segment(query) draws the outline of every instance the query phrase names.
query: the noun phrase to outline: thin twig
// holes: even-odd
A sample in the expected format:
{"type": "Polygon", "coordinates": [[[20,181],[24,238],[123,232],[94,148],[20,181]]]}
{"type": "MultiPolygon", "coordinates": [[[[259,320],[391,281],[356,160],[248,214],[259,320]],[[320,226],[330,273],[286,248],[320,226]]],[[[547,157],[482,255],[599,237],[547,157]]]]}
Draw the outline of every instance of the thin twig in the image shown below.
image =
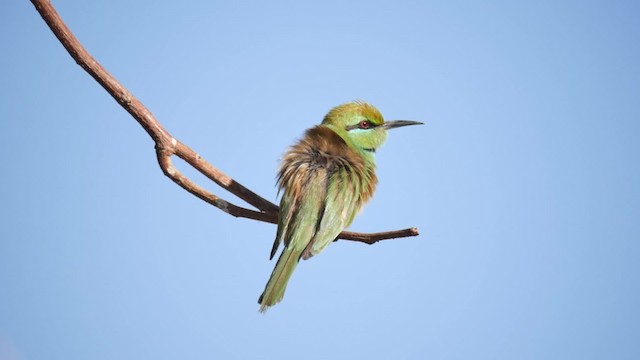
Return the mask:
{"type": "MultiPolygon", "coordinates": [[[[90,55],[73,34],[60,17],[49,0],[30,0],[51,30],[76,62],[100,84],[145,130],[155,143],[158,162],[164,174],[185,190],[206,202],[235,217],[241,217],[271,223],[276,223],[279,209],[276,205],[258,195],[234,180],[209,163],[190,148],[176,139],[158,122],[150,111],[90,55]],[[191,180],[174,167],[170,159],[174,154],[185,161],[194,168],[221,187],[255,207],[258,211],[245,208],[235,205],[209,192],[191,180]]],[[[416,227],[402,230],[368,234],[343,231],[337,238],[372,244],[382,240],[419,235],[416,227]]]]}

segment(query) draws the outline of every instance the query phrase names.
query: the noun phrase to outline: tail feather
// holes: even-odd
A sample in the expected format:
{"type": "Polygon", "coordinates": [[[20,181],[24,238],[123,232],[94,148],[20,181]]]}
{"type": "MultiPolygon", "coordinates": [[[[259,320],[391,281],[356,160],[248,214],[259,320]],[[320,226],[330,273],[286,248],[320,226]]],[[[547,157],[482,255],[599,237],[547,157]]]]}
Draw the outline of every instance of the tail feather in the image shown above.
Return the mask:
{"type": "Polygon", "coordinates": [[[277,262],[273,271],[265,287],[264,291],[259,298],[258,302],[260,306],[259,312],[263,313],[271,306],[275,305],[283,299],[287,284],[299,261],[300,255],[300,251],[295,251],[290,247],[285,247],[277,262]]]}

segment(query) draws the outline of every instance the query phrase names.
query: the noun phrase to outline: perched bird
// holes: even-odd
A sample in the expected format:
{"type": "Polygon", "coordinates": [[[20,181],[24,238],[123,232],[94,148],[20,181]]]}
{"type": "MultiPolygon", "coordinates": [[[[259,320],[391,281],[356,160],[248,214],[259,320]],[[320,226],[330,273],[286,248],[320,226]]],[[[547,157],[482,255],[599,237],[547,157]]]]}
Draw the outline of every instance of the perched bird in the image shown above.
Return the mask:
{"type": "Polygon", "coordinates": [[[319,253],[338,236],[340,232],[351,224],[355,216],[374,193],[377,181],[375,170],[375,152],[385,141],[388,129],[423,123],[403,120],[385,122],[380,112],[368,103],[358,101],[336,106],[325,116],[321,124],[307,130],[303,138],[288,150],[284,156],[277,177],[279,189],[283,194],[281,198],[277,232],[271,253],[271,260],[283,241],[284,248],[267,283],[264,291],[258,300],[261,312],[281,301],[284,295],[287,284],[300,258],[307,259],[319,253]]]}

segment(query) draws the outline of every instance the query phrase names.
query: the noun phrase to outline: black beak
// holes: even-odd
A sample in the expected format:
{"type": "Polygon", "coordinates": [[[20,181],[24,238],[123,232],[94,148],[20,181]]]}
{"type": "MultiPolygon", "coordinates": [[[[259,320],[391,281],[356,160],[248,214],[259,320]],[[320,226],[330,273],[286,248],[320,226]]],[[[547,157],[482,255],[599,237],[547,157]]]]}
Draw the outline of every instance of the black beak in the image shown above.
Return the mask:
{"type": "Polygon", "coordinates": [[[392,121],[384,122],[381,126],[384,128],[388,130],[389,129],[406,126],[411,125],[417,125],[424,124],[421,122],[405,120],[394,120],[396,121],[392,121]]]}

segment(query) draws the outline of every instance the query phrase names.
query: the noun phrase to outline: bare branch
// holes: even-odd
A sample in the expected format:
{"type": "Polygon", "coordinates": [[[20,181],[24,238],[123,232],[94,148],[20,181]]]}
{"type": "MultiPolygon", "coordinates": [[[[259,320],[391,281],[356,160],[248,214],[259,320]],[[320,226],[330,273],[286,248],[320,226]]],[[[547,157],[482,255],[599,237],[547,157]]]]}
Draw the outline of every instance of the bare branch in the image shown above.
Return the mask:
{"type": "Polygon", "coordinates": [[[349,240],[362,242],[371,245],[383,240],[387,240],[396,238],[416,236],[419,235],[418,229],[414,227],[406,229],[392,231],[373,233],[360,233],[343,231],[339,236],[339,239],[349,240]]]}
{"type": "MultiPolygon", "coordinates": [[[[158,122],[150,111],[89,54],[62,20],[49,0],[30,0],[54,34],[76,62],[100,84],[145,130],[155,143],[158,162],[164,174],[177,184],[187,191],[206,202],[233,216],[246,218],[271,223],[276,223],[279,209],[276,205],[258,195],[234,180],[209,163],[190,148],[176,139],[158,122]],[[194,168],[221,187],[255,207],[258,211],[245,208],[235,205],[209,192],[191,180],[174,167],[171,160],[172,155],[178,156],[194,168]]],[[[337,238],[372,244],[382,240],[419,235],[416,228],[368,234],[344,231],[337,238]]]]}

